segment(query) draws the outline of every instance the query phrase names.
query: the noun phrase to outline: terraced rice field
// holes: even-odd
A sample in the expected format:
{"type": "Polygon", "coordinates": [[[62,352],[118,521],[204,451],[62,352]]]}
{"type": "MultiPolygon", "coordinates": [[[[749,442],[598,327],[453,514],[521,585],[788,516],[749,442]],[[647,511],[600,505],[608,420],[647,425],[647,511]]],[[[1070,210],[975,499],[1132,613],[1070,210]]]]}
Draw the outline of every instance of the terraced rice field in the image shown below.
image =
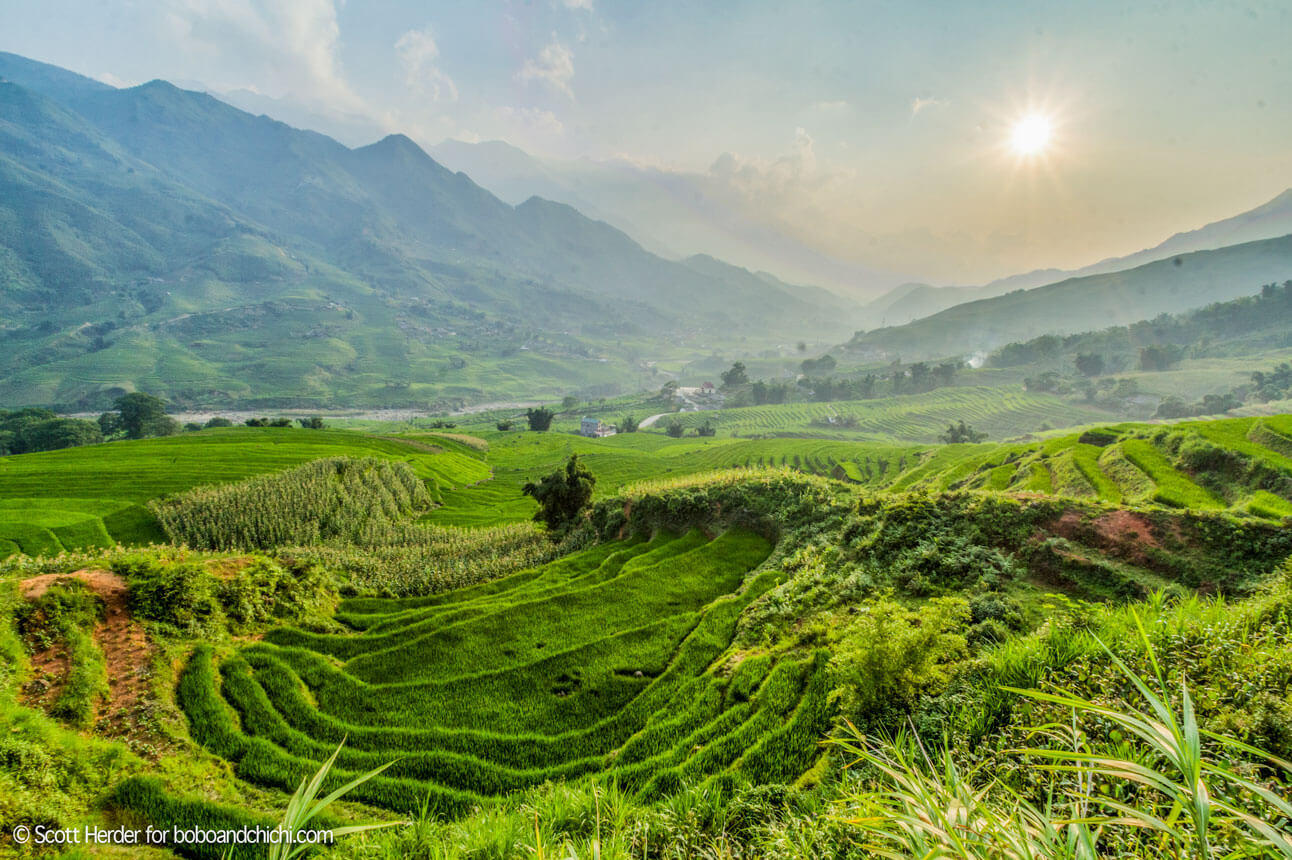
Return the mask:
{"type": "Polygon", "coordinates": [[[1015,388],[951,387],[926,393],[869,400],[769,405],[680,414],[672,417],[690,430],[708,421],[716,428],[743,436],[784,433],[854,439],[900,445],[904,443],[934,443],[949,423],[964,420],[997,441],[1046,427],[1075,426],[1108,419],[1105,412],[1047,394],[1031,393],[1015,388]]]}
{"type": "Polygon", "coordinates": [[[115,543],[137,544],[166,540],[144,505],[148,500],[199,485],[227,483],[333,456],[377,457],[409,462],[437,501],[447,490],[489,479],[490,473],[479,452],[452,440],[402,440],[337,431],[278,428],[233,428],[204,431],[166,438],[123,442],[0,458],[0,558],[14,552],[51,555],[67,549],[109,546],[115,543]]]}
{"type": "Polygon", "coordinates": [[[558,468],[571,453],[578,453],[597,476],[596,498],[611,496],[630,483],[735,468],[784,467],[834,478],[874,491],[945,490],[960,489],[1039,493],[1120,503],[1220,509],[1275,519],[1292,513],[1292,494],[1234,485],[1221,494],[1198,483],[1199,479],[1173,464],[1174,454],[1162,451],[1152,437],[1164,431],[1197,435],[1217,446],[1292,479],[1292,415],[1159,425],[1125,424],[1102,428],[1114,440],[1104,445],[1093,444],[1076,433],[1033,442],[962,445],[898,445],[817,438],[741,438],[729,437],[668,439],[657,434],[637,434],[590,440],[569,434],[490,433],[491,446],[486,456],[494,480],[444,493],[444,506],[432,512],[427,520],[445,525],[473,525],[527,519],[536,507],[519,493],[524,483],[558,468]]]}
{"type": "Polygon", "coordinates": [[[214,753],[236,763],[238,776],[255,783],[289,790],[347,737],[338,765],[349,774],[394,761],[395,765],[351,796],[401,812],[415,812],[425,800],[441,814],[452,814],[514,789],[558,778],[604,778],[647,795],[735,771],[756,782],[791,781],[814,763],[827,716],[824,655],[810,652],[777,657],[729,653],[736,620],[743,608],[777,582],[778,572],[758,570],[772,546],[756,534],[733,530],[711,540],[698,532],[608,543],[486,584],[427,597],[404,599],[355,599],[342,604],[338,618],[352,629],[343,635],[321,635],[293,629],[274,630],[261,642],[221,655],[199,646],[181,676],[177,695],[196,739],[214,753]]]}

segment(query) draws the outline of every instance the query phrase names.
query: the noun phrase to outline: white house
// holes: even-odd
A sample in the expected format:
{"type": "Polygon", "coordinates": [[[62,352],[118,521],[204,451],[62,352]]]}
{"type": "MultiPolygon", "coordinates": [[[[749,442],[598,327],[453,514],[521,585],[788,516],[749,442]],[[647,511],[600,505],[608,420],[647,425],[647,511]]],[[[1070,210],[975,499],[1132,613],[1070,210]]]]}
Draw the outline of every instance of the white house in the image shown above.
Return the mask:
{"type": "Polygon", "coordinates": [[[603,423],[598,419],[585,416],[581,419],[580,430],[580,435],[595,438],[615,435],[616,429],[611,425],[607,425],[603,423]]]}

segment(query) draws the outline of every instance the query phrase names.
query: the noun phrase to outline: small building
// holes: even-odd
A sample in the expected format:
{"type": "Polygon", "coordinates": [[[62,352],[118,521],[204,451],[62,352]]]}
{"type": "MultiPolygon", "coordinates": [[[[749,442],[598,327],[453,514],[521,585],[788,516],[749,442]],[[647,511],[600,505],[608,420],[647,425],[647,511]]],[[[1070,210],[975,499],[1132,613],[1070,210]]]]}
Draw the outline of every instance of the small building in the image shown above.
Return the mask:
{"type": "Polygon", "coordinates": [[[706,381],[700,386],[699,394],[703,396],[711,396],[715,391],[715,387],[712,382],[706,381]]]}
{"type": "Polygon", "coordinates": [[[585,416],[581,419],[579,434],[585,437],[596,438],[615,435],[616,431],[614,426],[605,424],[598,419],[585,416]]]}

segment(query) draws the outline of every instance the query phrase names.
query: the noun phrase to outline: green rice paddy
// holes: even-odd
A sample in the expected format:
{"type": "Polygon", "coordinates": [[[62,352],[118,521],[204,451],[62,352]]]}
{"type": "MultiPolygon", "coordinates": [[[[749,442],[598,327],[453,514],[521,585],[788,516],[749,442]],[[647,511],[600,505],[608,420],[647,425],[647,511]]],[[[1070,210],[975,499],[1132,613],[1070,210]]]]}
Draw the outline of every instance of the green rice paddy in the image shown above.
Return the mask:
{"type": "Polygon", "coordinates": [[[254,783],[288,790],[347,737],[338,765],[346,772],[360,772],[394,759],[395,765],[359,790],[354,798],[409,813],[426,801],[441,814],[454,814],[508,791],[559,778],[603,778],[648,794],[691,780],[716,779],[731,771],[757,782],[792,779],[812,765],[827,718],[824,657],[808,651],[788,658],[748,657],[737,665],[729,646],[742,608],[777,582],[778,572],[758,572],[772,545],[755,534],[732,529],[713,540],[698,532],[652,536],[601,545],[493,582],[426,598],[353,600],[343,604],[338,615],[353,631],[335,636],[282,628],[231,654],[198,647],[181,676],[178,697],[195,738],[215,754],[235,762],[239,776],[254,783]]]}

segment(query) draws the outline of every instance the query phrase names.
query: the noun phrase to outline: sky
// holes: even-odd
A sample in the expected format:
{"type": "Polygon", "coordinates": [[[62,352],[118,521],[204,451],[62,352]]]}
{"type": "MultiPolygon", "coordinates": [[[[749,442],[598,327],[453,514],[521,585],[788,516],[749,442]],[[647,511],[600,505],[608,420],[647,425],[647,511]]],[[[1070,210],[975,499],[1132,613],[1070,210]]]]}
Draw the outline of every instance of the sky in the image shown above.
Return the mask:
{"type": "Polygon", "coordinates": [[[404,0],[7,0],[0,7],[0,48],[126,87],[155,78],[222,91],[247,90],[326,113],[356,143],[398,130],[427,145],[446,139],[506,141],[538,156],[561,159],[621,159],[722,184],[745,206],[782,230],[842,259],[907,271],[945,283],[968,283],[1042,267],[1072,268],[1155,245],[1169,235],[1255,207],[1292,185],[1292,5],[1285,0],[1122,2],[908,0],[904,2],[716,2],[553,0],[454,3],[404,0]],[[1008,144],[1016,123],[1033,114],[1050,124],[1049,144],[1023,156],[1008,144]]]}

